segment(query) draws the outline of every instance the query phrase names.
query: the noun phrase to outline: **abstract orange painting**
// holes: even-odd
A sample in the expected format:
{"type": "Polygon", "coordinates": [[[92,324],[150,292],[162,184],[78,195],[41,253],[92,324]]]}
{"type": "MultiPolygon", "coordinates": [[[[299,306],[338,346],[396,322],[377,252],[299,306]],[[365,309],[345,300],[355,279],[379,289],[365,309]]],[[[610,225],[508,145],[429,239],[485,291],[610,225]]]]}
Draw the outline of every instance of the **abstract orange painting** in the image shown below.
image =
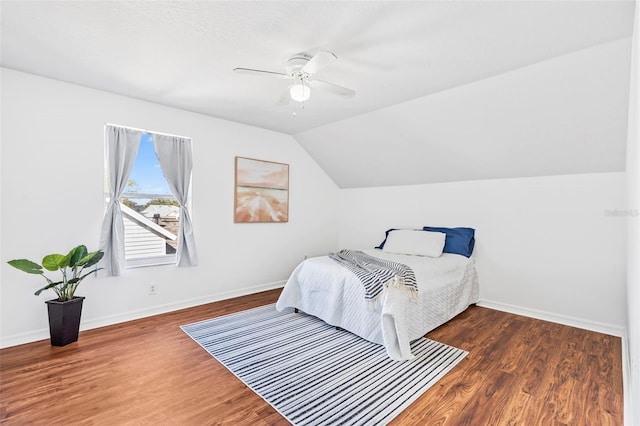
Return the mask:
{"type": "Polygon", "coordinates": [[[234,222],[239,223],[284,222],[288,222],[289,182],[289,165],[287,164],[241,157],[235,157],[235,183],[234,222]]]}

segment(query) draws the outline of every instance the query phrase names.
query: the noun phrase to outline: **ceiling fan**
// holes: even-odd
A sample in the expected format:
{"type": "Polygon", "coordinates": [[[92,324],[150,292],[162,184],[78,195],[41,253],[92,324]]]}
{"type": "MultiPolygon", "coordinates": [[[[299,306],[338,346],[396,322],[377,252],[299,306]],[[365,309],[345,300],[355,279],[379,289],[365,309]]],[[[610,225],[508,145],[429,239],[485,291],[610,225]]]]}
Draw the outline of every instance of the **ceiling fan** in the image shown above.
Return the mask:
{"type": "Polygon", "coordinates": [[[293,81],[282,94],[276,103],[278,105],[288,105],[291,100],[299,102],[303,102],[309,99],[311,94],[311,88],[324,90],[341,96],[350,97],[355,96],[355,91],[329,82],[310,78],[320,70],[336,60],[337,56],[333,53],[328,51],[321,50],[312,56],[306,53],[300,53],[293,56],[286,61],[286,73],[263,70],[246,68],[234,68],[234,72],[258,75],[264,75],[293,81]]]}

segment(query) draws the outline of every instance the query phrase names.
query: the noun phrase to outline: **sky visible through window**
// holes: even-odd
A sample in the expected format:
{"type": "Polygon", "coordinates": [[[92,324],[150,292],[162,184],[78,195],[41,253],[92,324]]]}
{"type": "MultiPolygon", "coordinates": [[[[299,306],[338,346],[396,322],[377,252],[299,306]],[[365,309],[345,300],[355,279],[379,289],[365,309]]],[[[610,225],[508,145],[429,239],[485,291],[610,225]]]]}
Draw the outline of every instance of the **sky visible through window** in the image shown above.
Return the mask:
{"type": "MultiPolygon", "coordinates": [[[[157,157],[151,135],[147,134],[143,134],[141,140],[138,153],[133,168],[129,177],[129,185],[125,188],[125,192],[132,192],[144,194],[151,194],[166,195],[172,198],[171,192],[164,176],[157,157]]],[[[140,199],[138,202],[145,201],[140,199]]]]}

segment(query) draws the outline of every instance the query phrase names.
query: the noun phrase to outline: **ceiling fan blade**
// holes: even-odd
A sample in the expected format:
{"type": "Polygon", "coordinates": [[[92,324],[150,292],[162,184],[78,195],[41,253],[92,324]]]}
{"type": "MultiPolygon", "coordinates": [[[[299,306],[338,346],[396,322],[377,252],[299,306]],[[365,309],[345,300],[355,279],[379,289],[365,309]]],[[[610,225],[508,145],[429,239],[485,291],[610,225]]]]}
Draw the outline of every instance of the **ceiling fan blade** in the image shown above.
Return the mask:
{"type": "Polygon", "coordinates": [[[334,53],[327,51],[320,50],[306,63],[302,69],[302,71],[310,75],[314,74],[337,59],[337,57],[334,53]]]}
{"type": "Polygon", "coordinates": [[[281,95],[277,102],[276,101],[276,105],[281,106],[285,106],[289,104],[291,100],[289,89],[288,87],[281,95]]]}
{"type": "Polygon", "coordinates": [[[335,84],[320,80],[308,80],[309,85],[314,88],[317,88],[328,91],[335,94],[348,97],[352,97],[355,95],[355,91],[351,89],[340,86],[335,84]]]}
{"type": "Polygon", "coordinates": [[[290,78],[290,76],[286,74],[277,72],[262,70],[245,68],[234,68],[233,71],[239,73],[257,75],[269,75],[280,78],[285,79],[286,79],[290,78]]]}

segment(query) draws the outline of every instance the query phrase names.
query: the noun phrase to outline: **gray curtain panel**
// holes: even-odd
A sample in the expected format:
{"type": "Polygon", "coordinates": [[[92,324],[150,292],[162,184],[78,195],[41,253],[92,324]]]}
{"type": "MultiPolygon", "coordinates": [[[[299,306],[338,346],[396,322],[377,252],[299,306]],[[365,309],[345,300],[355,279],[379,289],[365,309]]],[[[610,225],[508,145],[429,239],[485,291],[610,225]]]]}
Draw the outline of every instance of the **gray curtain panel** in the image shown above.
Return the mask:
{"type": "Polygon", "coordinates": [[[119,199],[125,188],[136,158],[142,133],[141,131],[108,125],[105,130],[106,134],[106,140],[105,153],[107,162],[109,201],[106,209],[101,232],[100,248],[105,252],[103,260],[105,275],[110,276],[119,276],[125,265],[124,234],[124,224],[119,199]]]}
{"type": "Polygon", "coordinates": [[[180,225],[177,237],[178,241],[176,265],[181,266],[197,266],[197,255],[192,223],[189,210],[186,206],[189,198],[192,170],[192,147],[190,139],[172,136],[152,134],[154,142],[154,146],[163,172],[171,190],[180,205],[180,225]]]}

